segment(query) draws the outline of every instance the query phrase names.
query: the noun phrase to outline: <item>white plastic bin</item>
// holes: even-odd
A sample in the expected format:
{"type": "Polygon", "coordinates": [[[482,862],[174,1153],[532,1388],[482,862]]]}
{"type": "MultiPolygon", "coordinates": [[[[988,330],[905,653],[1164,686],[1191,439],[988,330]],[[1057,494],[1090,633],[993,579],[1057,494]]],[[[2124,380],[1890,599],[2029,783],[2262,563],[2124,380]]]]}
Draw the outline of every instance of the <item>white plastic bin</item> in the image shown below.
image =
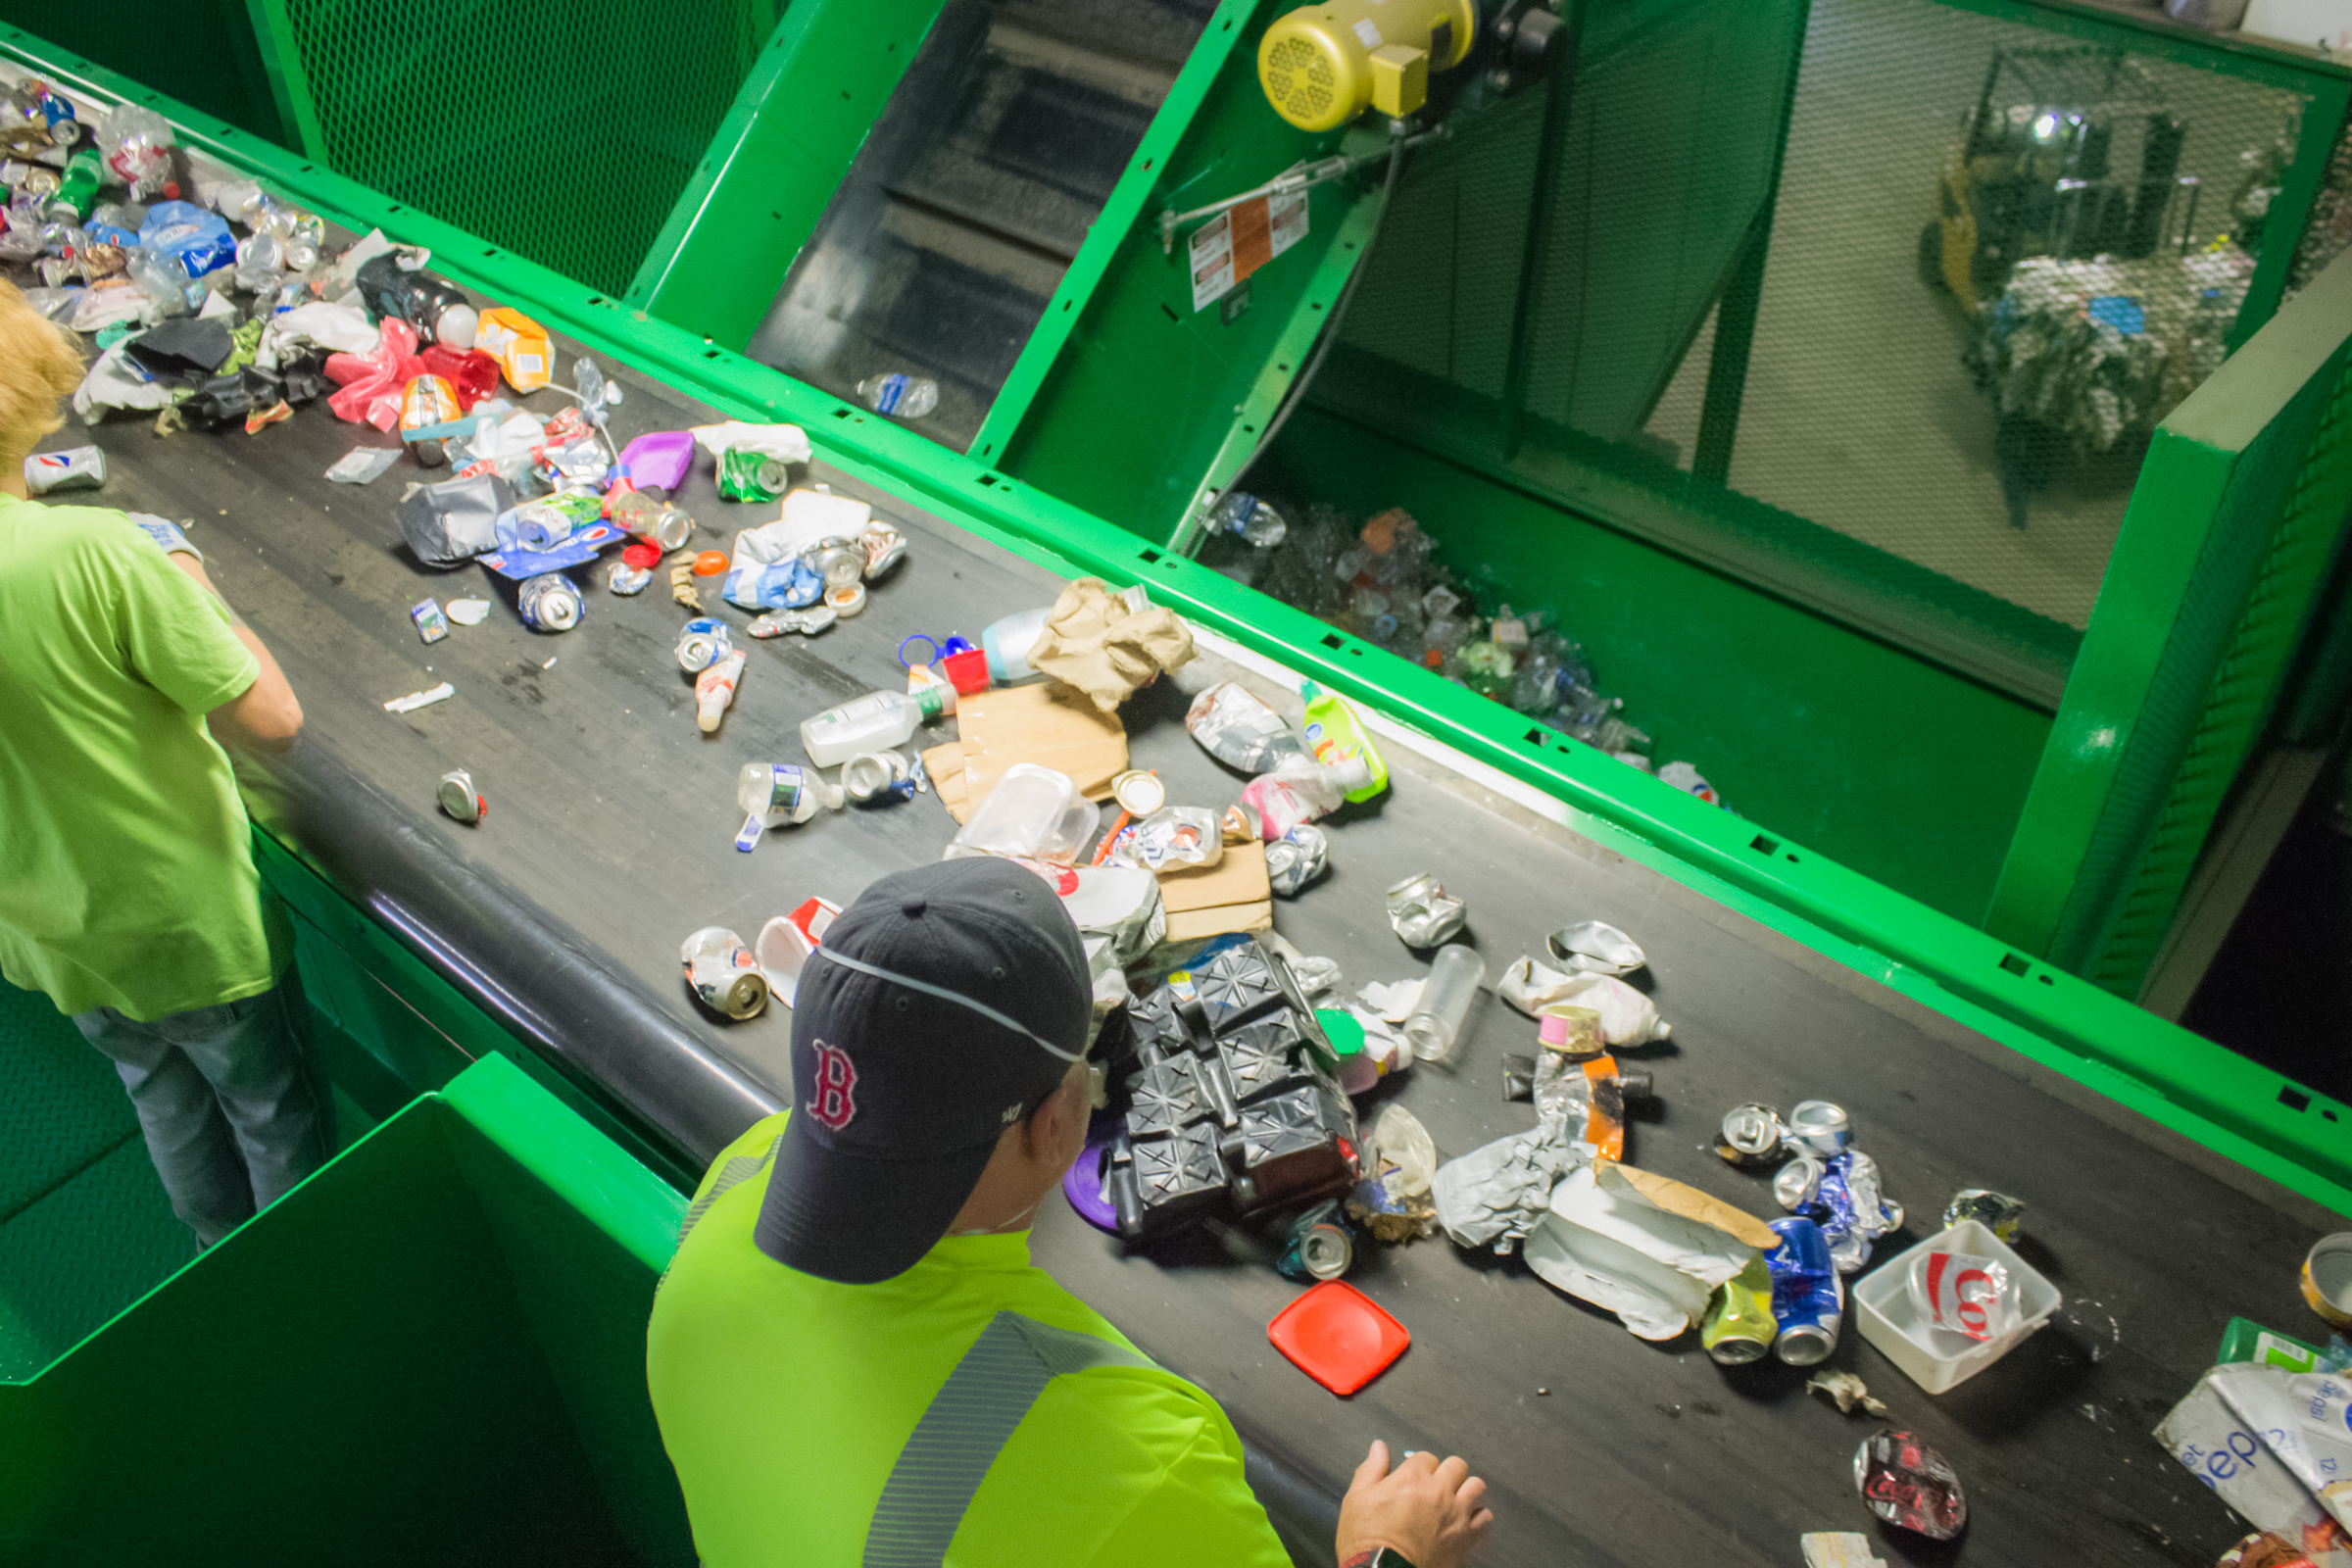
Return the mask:
{"type": "Polygon", "coordinates": [[[2062,1303],[2061,1293],[1980,1221],[1965,1220],[1875,1268],[1852,1289],[1860,1334],[1930,1394],[1943,1393],[1983,1371],[2050,1320],[2062,1303]],[[2019,1284],[2021,1324],[2012,1334],[1982,1343],[1971,1343],[1956,1354],[1946,1352],[1947,1346],[1963,1343],[1961,1337],[1935,1329],[1919,1319],[1907,1285],[1914,1259],[1938,1248],[1999,1259],[2019,1284]]]}

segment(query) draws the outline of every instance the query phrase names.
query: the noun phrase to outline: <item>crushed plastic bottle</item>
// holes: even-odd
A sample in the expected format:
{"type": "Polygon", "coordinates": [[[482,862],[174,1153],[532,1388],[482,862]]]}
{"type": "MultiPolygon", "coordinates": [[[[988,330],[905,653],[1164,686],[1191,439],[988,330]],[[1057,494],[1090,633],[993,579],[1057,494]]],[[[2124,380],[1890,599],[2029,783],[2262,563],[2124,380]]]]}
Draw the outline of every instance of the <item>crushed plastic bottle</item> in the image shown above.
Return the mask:
{"type": "Polygon", "coordinates": [[[148,202],[159,196],[176,200],[180,191],[172,176],[172,132],[168,122],[152,110],[124,103],[105,115],[97,125],[95,139],[107,170],[126,186],[133,202],[148,202]]]}
{"type": "Polygon", "coordinates": [[[1235,535],[1254,550],[1269,551],[1281,545],[1289,533],[1288,522],[1275,508],[1253,493],[1236,490],[1228,493],[1219,500],[1209,515],[1213,531],[1235,535]]]}
{"type": "Polygon", "coordinates": [[[901,418],[920,418],[934,412],[939,400],[939,389],[936,381],[926,377],[911,377],[902,373],[892,372],[864,378],[856,387],[857,396],[875,412],[901,418]]]}

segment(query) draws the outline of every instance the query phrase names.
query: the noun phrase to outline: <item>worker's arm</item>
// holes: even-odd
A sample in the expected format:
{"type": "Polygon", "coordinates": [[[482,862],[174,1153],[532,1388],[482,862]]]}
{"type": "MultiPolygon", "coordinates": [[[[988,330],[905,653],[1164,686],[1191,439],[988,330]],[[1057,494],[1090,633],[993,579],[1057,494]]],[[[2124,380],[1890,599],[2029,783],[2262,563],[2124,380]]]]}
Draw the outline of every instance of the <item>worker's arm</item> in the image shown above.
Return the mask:
{"type": "Polygon", "coordinates": [[[282,752],[289,749],[304,720],[300,705],[272,655],[210,581],[201,562],[191,554],[173,550],[167,558],[220,602],[228,613],[231,631],[255,656],[260,669],[254,681],[241,695],[210,711],[207,718],[218,738],[268,751],[282,752]]]}

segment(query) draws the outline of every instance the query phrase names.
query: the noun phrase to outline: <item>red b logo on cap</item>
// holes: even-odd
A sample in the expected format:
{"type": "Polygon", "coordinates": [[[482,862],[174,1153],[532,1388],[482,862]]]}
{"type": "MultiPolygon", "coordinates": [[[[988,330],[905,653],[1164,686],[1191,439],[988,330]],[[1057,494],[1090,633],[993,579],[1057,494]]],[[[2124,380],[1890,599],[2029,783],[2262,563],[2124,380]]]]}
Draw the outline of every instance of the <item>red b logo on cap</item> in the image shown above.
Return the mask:
{"type": "Polygon", "coordinates": [[[857,1079],[857,1072],[847,1054],[838,1048],[816,1041],[814,1048],[817,1059],[813,1097],[808,1106],[808,1112],[833,1131],[839,1132],[853,1119],[855,1108],[852,1093],[857,1079]]]}

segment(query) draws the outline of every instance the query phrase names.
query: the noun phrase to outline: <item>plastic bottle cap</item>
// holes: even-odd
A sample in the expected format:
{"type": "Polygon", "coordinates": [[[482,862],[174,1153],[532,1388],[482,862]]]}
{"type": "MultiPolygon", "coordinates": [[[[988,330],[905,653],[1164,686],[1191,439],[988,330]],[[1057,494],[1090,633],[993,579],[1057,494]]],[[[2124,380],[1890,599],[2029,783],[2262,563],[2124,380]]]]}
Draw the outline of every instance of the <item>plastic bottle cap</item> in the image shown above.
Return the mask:
{"type": "Polygon", "coordinates": [[[662,552],[658,546],[642,542],[634,542],[623,548],[621,555],[622,564],[634,568],[649,569],[661,563],[662,552]]]}
{"type": "Polygon", "coordinates": [[[725,553],[717,551],[705,551],[698,555],[693,564],[694,574],[698,576],[715,576],[724,574],[729,568],[730,561],[725,553]]]}

